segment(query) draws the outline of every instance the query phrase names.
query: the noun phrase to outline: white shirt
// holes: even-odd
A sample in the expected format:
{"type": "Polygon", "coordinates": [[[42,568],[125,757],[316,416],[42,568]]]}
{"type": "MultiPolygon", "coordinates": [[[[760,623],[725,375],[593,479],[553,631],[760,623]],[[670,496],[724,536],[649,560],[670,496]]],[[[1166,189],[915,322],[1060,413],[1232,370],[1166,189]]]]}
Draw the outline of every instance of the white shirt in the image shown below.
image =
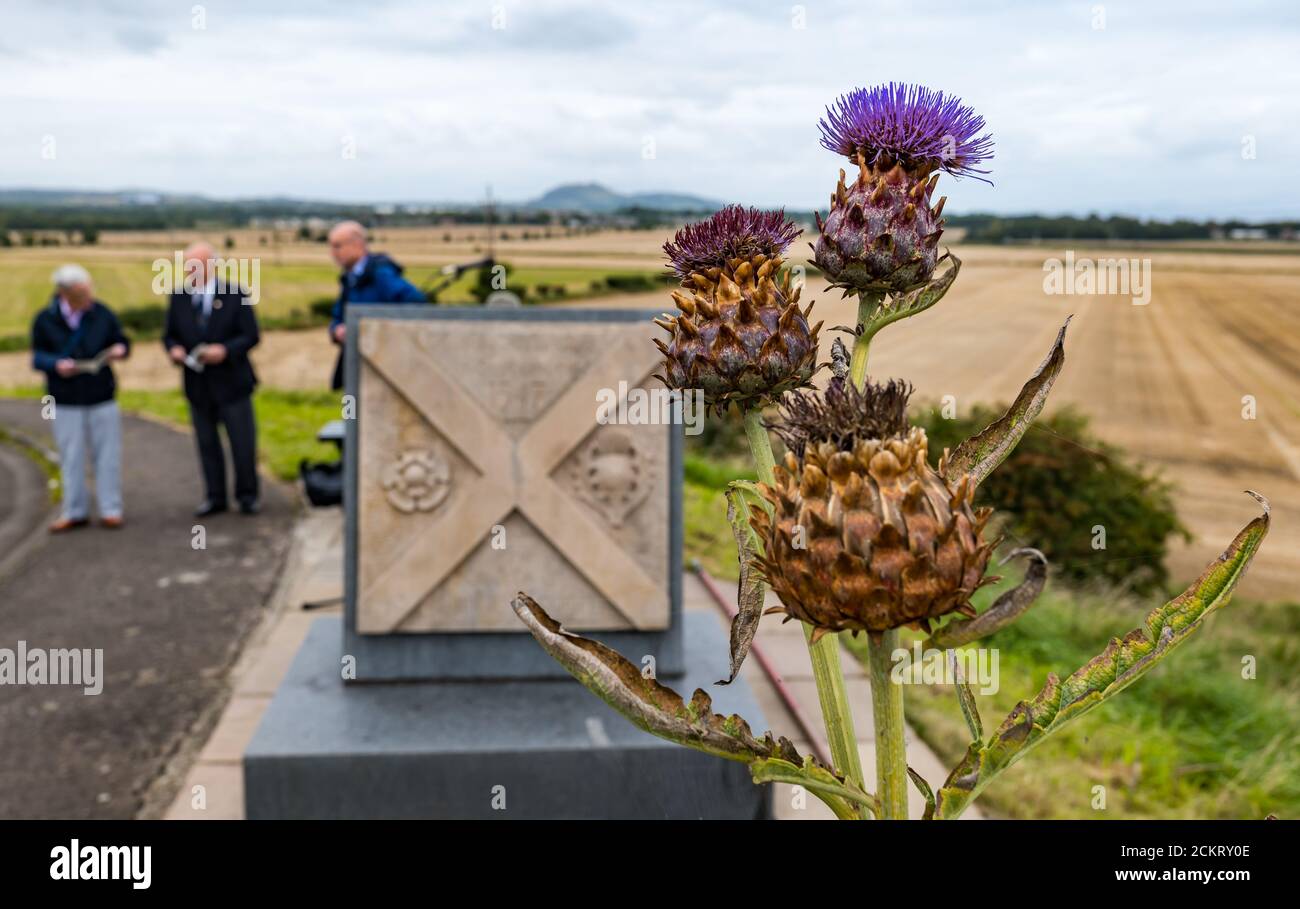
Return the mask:
{"type": "Polygon", "coordinates": [[[216,280],[214,276],[209,282],[205,288],[202,295],[202,305],[203,317],[206,319],[210,317],[216,290],[216,280]]]}

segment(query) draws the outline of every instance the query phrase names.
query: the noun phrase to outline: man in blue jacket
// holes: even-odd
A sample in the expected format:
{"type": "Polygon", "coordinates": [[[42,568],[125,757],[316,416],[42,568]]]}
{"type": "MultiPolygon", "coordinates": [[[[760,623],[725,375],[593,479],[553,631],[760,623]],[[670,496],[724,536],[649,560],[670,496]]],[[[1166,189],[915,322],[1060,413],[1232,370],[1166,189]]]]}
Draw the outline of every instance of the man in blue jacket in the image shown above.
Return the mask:
{"type": "Polygon", "coordinates": [[[55,291],[48,305],[36,315],[32,327],[33,368],[46,374],[47,393],[54,403],[51,425],[60,458],[62,490],[62,514],[48,529],[54,534],[85,526],[89,520],[89,499],[86,481],[87,453],[93,462],[100,521],[104,527],[117,528],[123,525],[121,482],[121,439],[120,416],[115,400],[116,382],[110,362],[127,358],[131,346],[113,312],[95,298],[89,273],[78,265],[64,265],[54,272],[55,291]]]}
{"type": "Polygon", "coordinates": [[[328,238],[331,256],[340,267],[340,295],[333,308],[330,329],[331,340],[341,348],[331,383],[333,390],[343,387],[343,346],[346,341],[346,310],[349,305],[381,303],[426,303],[426,296],[402,276],[403,268],[383,253],[372,253],[368,250],[365,228],[355,220],[338,223],[329,233],[328,238]]]}

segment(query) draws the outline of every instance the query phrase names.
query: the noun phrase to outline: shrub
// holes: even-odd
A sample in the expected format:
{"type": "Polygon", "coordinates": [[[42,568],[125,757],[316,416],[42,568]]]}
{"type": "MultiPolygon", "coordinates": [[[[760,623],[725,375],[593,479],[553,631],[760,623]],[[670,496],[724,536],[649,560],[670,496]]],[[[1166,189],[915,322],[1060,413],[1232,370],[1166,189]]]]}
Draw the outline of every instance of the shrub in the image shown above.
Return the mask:
{"type": "Polygon", "coordinates": [[[620,290],[626,293],[634,293],[638,291],[655,289],[655,280],[646,274],[608,274],[604,280],[611,290],[620,290]]]}
{"type": "Polygon", "coordinates": [[[122,309],[117,313],[119,321],[125,331],[138,335],[156,335],[161,333],[165,325],[166,313],[165,307],[157,304],[150,304],[122,309]]]}
{"type": "MultiPolygon", "coordinates": [[[[1095,581],[1125,585],[1141,595],[1163,588],[1169,579],[1164,563],[1171,538],[1191,539],[1172,505],[1171,486],[1160,477],[1129,461],[1119,449],[1090,434],[1087,417],[1070,407],[1038,419],[1003,466],[982,484],[976,495],[977,504],[990,506],[999,511],[1009,543],[1041,549],[1062,577],[1076,582],[1095,581]],[[1094,548],[1097,527],[1104,528],[1105,549],[1094,548]]],[[[937,462],[945,447],[952,448],[1000,416],[1006,408],[980,405],[965,418],[947,419],[935,409],[914,408],[911,420],[928,431],[932,459],[937,462]]]]}

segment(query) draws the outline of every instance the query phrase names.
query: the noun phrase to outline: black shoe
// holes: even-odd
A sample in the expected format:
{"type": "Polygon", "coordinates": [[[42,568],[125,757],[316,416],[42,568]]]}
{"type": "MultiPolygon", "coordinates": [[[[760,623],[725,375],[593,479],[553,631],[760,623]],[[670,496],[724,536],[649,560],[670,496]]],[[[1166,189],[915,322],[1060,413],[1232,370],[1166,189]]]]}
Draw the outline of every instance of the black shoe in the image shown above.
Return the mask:
{"type": "Polygon", "coordinates": [[[260,505],[257,499],[240,500],[239,507],[240,513],[246,515],[257,515],[260,511],[260,505]]]}
{"type": "Polygon", "coordinates": [[[210,500],[205,500],[194,510],[194,516],[199,517],[206,517],[212,515],[226,512],[229,508],[225,502],[214,502],[210,500]]]}

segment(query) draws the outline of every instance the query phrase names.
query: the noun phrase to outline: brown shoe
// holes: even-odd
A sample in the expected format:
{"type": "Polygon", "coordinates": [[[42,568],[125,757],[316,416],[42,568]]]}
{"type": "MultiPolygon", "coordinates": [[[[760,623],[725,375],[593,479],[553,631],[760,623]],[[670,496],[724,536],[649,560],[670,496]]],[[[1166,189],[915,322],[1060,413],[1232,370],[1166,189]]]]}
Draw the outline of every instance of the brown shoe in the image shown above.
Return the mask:
{"type": "Polygon", "coordinates": [[[100,525],[107,529],[119,529],[124,526],[124,519],[120,516],[110,516],[101,518],[100,525]]]}
{"type": "Polygon", "coordinates": [[[87,526],[89,522],[87,518],[75,519],[61,518],[48,525],[49,533],[56,534],[87,526]]]}

